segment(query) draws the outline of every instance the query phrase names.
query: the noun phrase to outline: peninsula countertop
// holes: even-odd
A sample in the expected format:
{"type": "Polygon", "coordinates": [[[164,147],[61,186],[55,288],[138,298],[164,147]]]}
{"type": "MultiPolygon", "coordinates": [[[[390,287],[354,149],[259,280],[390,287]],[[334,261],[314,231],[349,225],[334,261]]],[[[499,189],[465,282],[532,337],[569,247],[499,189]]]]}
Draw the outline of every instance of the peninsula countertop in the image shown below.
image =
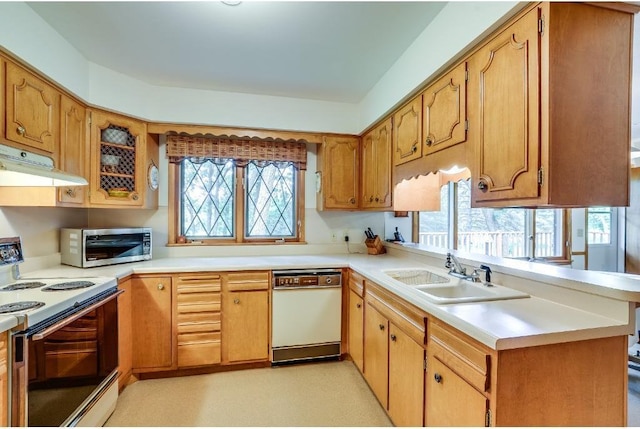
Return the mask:
{"type": "MultiPolygon", "coordinates": [[[[24,278],[45,276],[50,277],[71,277],[104,276],[123,278],[132,274],[169,274],[187,272],[294,269],[313,268],[350,268],[437,318],[464,332],[492,349],[501,350],[630,334],[633,330],[634,320],[627,314],[615,318],[534,296],[524,298],[439,305],[432,302],[421,292],[414,287],[402,284],[385,274],[384,270],[414,268],[426,269],[441,275],[447,275],[443,268],[417,262],[412,259],[389,255],[340,254],[330,255],[262,256],[165,258],[144,262],[83,269],[63,265],[25,274],[24,278]]],[[[628,281],[619,301],[638,296],[640,302],[640,285],[636,293],[634,281],[628,281]]],[[[601,275],[600,281],[616,277],[601,275]]],[[[596,286],[589,284],[591,291],[596,286]]],[[[613,287],[614,292],[621,288],[613,287]]]]}

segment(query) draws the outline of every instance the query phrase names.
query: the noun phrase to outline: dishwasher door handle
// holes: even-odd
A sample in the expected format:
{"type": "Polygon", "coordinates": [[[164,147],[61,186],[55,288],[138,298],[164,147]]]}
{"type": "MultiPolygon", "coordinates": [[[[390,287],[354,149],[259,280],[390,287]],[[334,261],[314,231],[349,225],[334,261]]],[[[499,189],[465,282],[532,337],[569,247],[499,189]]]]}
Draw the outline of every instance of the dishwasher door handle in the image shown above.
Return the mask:
{"type": "Polygon", "coordinates": [[[274,285],[273,290],[294,290],[317,289],[340,288],[343,286],[340,284],[333,284],[331,285],[316,285],[294,286],[275,286],[274,285]]]}

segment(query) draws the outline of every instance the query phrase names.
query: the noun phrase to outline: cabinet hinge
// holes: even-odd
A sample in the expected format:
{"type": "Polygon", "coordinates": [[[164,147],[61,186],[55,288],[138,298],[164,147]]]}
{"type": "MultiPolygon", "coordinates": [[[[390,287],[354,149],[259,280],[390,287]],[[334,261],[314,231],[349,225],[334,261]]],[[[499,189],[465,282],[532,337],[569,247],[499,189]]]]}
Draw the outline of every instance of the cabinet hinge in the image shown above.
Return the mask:
{"type": "Polygon", "coordinates": [[[423,364],[423,368],[426,372],[427,368],[427,359],[424,359],[423,364]]]}
{"type": "Polygon", "coordinates": [[[539,18],[538,25],[538,30],[541,35],[544,35],[545,23],[544,16],[542,16],[539,18]]]}
{"type": "Polygon", "coordinates": [[[465,70],[465,81],[468,81],[469,79],[469,74],[468,70],[465,70]]]}
{"type": "Polygon", "coordinates": [[[465,120],[465,131],[468,131],[469,129],[469,120],[467,120],[469,119],[465,120]]]}
{"type": "Polygon", "coordinates": [[[492,418],[491,410],[489,408],[486,412],[485,419],[485,427],[491,427],[492,421],[491,422],[492,418]]]}
{"type": "Polygon", "coordinates": [[[92,124],[92,112],[89,112],[89,118],[88,125],[91,126],[92,124]]]}
{"type": "Polygon", "coordinates": [[[543,185],[544,175],[544,171],[543,167],[540,167],[538,171],[538,183],[541,187],[543,185]]]}

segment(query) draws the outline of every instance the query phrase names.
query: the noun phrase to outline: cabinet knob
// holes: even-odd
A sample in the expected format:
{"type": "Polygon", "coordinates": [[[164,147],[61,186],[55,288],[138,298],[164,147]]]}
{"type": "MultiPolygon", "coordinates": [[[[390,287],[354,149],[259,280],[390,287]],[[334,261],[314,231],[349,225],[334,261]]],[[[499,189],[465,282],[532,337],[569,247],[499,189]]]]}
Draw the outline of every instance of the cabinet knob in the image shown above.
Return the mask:
{"type": "Polygon", "coordinates": [[[384,331],[385,327],[385,326],[384,324],[380,324],[379,327],[380,330],[384,331]]]}
{"type": "Polygon", "coordinates": [[[240,300],[236,298],[236,299],[233,300],[234,304],[239,304],[240,302],[240,300]]]}
{"type": "Polygon", "coordinates": [[[432,138],[431,137],[427,137],[426,141],[425,142],[426,145],[430,147],[434,142],[432,138]]]}
{"type": "Polygon", "coordinates": [[[412,152],[415,152],[413,153],[417,152],[418,148],[417,149],[417,144],[413,144],[415,145],[412,145],[412,152]]]}
{"type": "Polygon", "coordinates": [[[18,126],[17,128],[17,132],[20,136],[24,136],[26,132],[26,129],[22,126],[18,126]]]}
{"type": "Polygon", "coordinates": [[[357,303],[356,306],[357,308],[361,308],[363,306],[359,303],[357,303]]]}
{"type": "Polygon", "coordinates": [[[137,201],[139,199],[139,195],[137,193],[133,193],[132,198],[133,200],[137,201]]]}
{"type": "Polygon", "coordinates": [[[164,290],[165,288],[166,287],[162,284],[158,284],[157,287],[158,290],[164,290]]]}
{"type": "Polygon", "coordinates": [[[353,197],[348,201],[352,204],[355,204],[356,203],[356,199],[353,197]]]}
{"type": "Polygon", "coordinates": [[[442,381],[442,376],[440,374],[436,373],[434,375],[434,379],[437,383],[441,383],[442,381]]]}
{"type": "Polygon", "coordinates": [[[66,195],[72,198],[75,198],[76,194],[76,190],[72,188],[67,188],[65,192],[66,195]]]}
{"type": "Polygon", "coordinates": [[[488,185],[485,181],[481,180],[482,181],[479,181],[477,186],[480,191],[484,191],[483,192],[488,190],[488,185]]]}
{"type": "Polygon", "coordinates": [[[395,334],[391,334],[390,337],[391,341],[394,341],[395,342],[397,338],[395,334]]]}
{"type": "Polygon", "coordinates": [[[377,196],[375,199],[375,202],[379,202],[379,198],[377,196]]]}

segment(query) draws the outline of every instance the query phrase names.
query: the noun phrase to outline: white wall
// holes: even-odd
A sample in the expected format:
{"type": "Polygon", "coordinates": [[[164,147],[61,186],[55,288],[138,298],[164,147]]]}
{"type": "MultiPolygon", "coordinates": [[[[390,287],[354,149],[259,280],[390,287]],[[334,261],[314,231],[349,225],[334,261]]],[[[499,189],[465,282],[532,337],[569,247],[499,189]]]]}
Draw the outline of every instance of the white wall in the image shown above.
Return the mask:
{"type": "Polygon", "coordinates": [[[444,65],[496,27],[498,22],[502,22],[521,7],[522,3],[510,1],[488,2],[456,2],[448,3],[426,29],[421,33],[360,103],[360,131],[364,129],[381,117],[408,94],[442,70],[444,65]]]}

